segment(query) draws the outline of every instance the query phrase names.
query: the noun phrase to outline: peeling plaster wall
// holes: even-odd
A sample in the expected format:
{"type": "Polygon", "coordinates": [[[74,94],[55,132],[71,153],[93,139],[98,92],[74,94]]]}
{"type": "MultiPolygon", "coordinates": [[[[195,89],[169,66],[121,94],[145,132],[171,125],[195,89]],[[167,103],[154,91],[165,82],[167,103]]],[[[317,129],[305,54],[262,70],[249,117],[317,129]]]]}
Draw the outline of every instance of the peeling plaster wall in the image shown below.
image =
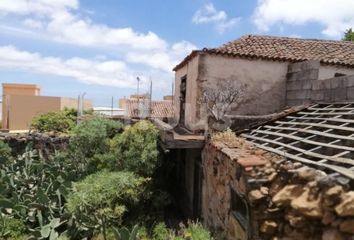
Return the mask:
{"type": "Polygon", "coordinates": [[[175,76],[175,85],[174,108],[174,117],[177,122],[179,121],[180,105],[180,89],[181,79],[186,76],[186,104],[185,121],[185,125],[190,128],[193,128],[192,123],[194,123],[196,118],[196,106],[197,98],[196,94],[197,85],[197,81],[199,73],[199,55],[198,55],[192,59],[183,67],[176,71],[175,76]]]}
{"type": "Polygon", "coordinates": [[[231,79],[246,85],[246,91],[242,100],[238,107],[234,110],[236,114],[255,115],[266,114],[276,112],[283,108],[285,104],[285,80],[288,66],[288,62],[279,62],[259,60],[252,60],[236,58],[232,58],[215,55],[205,55],[201,72],[199,78],[203,80],[203,85],[210,84],[212,85],[219,81],[231,79]]]}
{"type": "Polygon", "coordinates": [[[187,75],[187,94],[186,125],[190,130],[203,129],[205,118],[205,114],[204,107],[197,102],[201,97],[203,86],[209,85],[213,86],[219,81],[232,79],[248,86],[241,104],[234,110],[234,114],[242,114],[255,115],[273,113],[282,109],[285,105],[286,74],[287,74],[288,63],[284,62],[283,63],[270,61],[240,59],[214,55],[204,54],[201,53],[195,57],[187,64],[176,71],[175,105],[176,115],[176,119],[179,119],[179,105],[180,83],[183,76],[187,75]]]}

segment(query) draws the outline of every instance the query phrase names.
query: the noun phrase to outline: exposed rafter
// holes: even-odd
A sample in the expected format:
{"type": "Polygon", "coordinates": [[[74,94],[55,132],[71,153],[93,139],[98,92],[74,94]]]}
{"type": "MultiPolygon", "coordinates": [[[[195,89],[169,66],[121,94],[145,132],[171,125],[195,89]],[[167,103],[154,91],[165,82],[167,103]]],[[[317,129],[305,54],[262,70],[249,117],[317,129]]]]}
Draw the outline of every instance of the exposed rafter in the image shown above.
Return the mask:
{"type": "Polygon", "coordinates": [[[255,129],[241,135],[259,147],[266,150],[286,157],[294,161],[298,161],[307,164],[313,165],[332,172],[335,172],[354,180],[354,103],[345,103],[341,104],[317,104],[309,107],[299,112],[291,114],[283,118],[255,129]]]}

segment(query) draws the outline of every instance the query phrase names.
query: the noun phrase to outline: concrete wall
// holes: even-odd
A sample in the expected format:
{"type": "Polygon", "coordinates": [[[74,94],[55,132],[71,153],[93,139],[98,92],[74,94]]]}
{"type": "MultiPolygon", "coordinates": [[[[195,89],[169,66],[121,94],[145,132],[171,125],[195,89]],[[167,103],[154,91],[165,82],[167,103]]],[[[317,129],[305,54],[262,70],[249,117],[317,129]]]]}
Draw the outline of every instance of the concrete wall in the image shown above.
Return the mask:
{"type": "Polygon", "coordinates": [[[296,63],[289,65],[289,71],[287,77],[286,105],[293,106],[315,102],[343,102],[354,101],[354,69],[344,69],[326,66],[321,66],[319,62],[313,61],[308,61],[306,62],[296,63]],[[348,76],[334,77],[334,73],[340,73],[353,74],[348,76]],[[330,78],[325,79],[326,77],[330,78]]]}
{"type": "Polygon", "coordinates": [[[60,98],[58,97],[31,96],[27,95],[8,95],[5,97],[7,103],[5,105],[7,113],[5,116],[6,118],[8,113],[8,124],[3,126],[3,128],[6,128],[10,131],[28,130],[32,121],[33,117],[34,117],[40,114],[52,111],[60,111],[60,98]]]}
{"type": "Polygon", "coordinates": [[[21,84],[3,83],[2,86],[2,98],[3,100],[1,112],[2,118],[4,119],[2,122],[2,127],[7,126],[8,122],[7,112],[8,110],[6,106],[5,108],[6,101],[7,103],[6,96],[9,95],[21,95],[36,96],[40,94],[40,87],[34,84],[21,84]]]}
{"type": "MultiPolygon", "coordinates": [[[[30,125],[34,117],[39,115],[45,113],[53,111],[58,111],[62,110],[66,108],[72,108],[77,109],[77,100],[72,98],[51,97],[45,96],[18,95],[14,95],[10,94],[5,96],[4,100],[3,109],[3,116],[4,116],[2,128],[11,131],[25,131],[30,129],[30,125]]],[[[87,99],[84,104],[84,109],[92,109],[92,103],[87,99]]]]}
{"type": "MultiPolygon", "coordinates": [[[[70,108],[77,109],[78,105],[78,103],[77,99],[73,98],[65,98],[61,97],[60,100],[61,103],[60,110],[64,110],[66,108],[70,108]]],[[[93,108],[92,103],[90,100],[84,100],[84,110],[88,110],[93,108]]]]}
{"type": "Polygon", "coordinates": [[[40,94],[40,87],[34,84],[16,84],[4,83],[2,84],[3,90],[3,95],[13,94],[16,95],[31,95],[36,96],[40,94]]]}
{"type": "Polygon", "coordinates": [[[348,75],[354,75],[354,69],[352,68],[353,69],[342,67],[330,66],[326,66],[322,65],[321,67],[320,65],[318,80],[321,80],[335,77],[335,74],[338,73],[348,75]]]}
{"type": "Polygon", "coordinates": [[[0,100],[0,121],[2,121],[2,100],[0,100]]]}

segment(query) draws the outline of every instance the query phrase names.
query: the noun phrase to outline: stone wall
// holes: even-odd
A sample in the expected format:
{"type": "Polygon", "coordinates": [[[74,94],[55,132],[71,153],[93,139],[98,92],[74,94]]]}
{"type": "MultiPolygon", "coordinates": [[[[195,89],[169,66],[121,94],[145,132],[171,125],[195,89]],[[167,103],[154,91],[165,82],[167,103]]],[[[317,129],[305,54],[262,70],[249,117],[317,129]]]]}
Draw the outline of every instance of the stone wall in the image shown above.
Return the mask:
{"type": "Polygon", "coordinates": [[[34,132],[32,133],[15,134],[3,133],[0,134],[0,139],[7,143],[11,148],[15,155],[22,154],[25,150],[28,145],[31,144],[32,148],[37,149],[41,151],[44,157],[50,156],[48,155],[58,150],[62,150],[66,148],[68,144],[69,140],[69,135],[60,135],[52,133],[40,133],[34,132]]]}
{"type": "Polygon", "coordinates": [[[339,176],[329,175],[324,172],[304,165],[300,163],[288,161],[278,156],[262,150],[241,139],[235,137],[233,141],[227,136],[207,144],[203,152],[203,168],[204,178],[203,182],[202,215],[203,222],[215,233],[216,239],[234,239],[238,240],[251,239],[295,239],[302,240],[316,239],[331,240],[336,239],[340,240],[351,239],[354,235],[354,193],[348,180],[339,176]],[[238,213],[234,208],[242,200],[246,200],[245,209],[240,209],[238,213]],[[241,224],[239,214],[246,214],[246,224],[241,224]],[[240,198],[232,199],[232,191],[236,191],[240,198]]]}
{"type": "Polygon", "coordinates": [[[320,63],[316,61],[307,61],[305,62],[294,63],[289,65],[287,77],[286,98],[286,105],[291,106],[306,104],[315,102],[345,102],[354,101],[354,75],[343,76],[319,80],[320,63]]]}

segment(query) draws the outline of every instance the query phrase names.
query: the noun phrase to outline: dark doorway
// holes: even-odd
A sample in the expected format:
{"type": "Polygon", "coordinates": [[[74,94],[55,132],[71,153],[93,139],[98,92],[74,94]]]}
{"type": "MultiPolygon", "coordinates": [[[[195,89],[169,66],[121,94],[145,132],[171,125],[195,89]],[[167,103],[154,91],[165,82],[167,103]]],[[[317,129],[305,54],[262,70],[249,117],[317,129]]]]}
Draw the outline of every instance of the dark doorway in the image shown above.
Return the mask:
{"type": "Polygon", "coordinates": [[[184,126],[185,122],[185,117],[186,99],[186,83],[187,77],[185,76],[181,78],[180,91],[180,113],[179,124],[183,126],[184,126]]]}
{"type": "Polygon", "coordinates": [[[201,206],[202,186],[202,167],[201,158],[200,156],[196,158],[195,157],[194,176],[194,189],[193,194],[194,192],[193,201],[193,217],[194,219],[198,219],[200,217],[201,213],[201,206]]]}

